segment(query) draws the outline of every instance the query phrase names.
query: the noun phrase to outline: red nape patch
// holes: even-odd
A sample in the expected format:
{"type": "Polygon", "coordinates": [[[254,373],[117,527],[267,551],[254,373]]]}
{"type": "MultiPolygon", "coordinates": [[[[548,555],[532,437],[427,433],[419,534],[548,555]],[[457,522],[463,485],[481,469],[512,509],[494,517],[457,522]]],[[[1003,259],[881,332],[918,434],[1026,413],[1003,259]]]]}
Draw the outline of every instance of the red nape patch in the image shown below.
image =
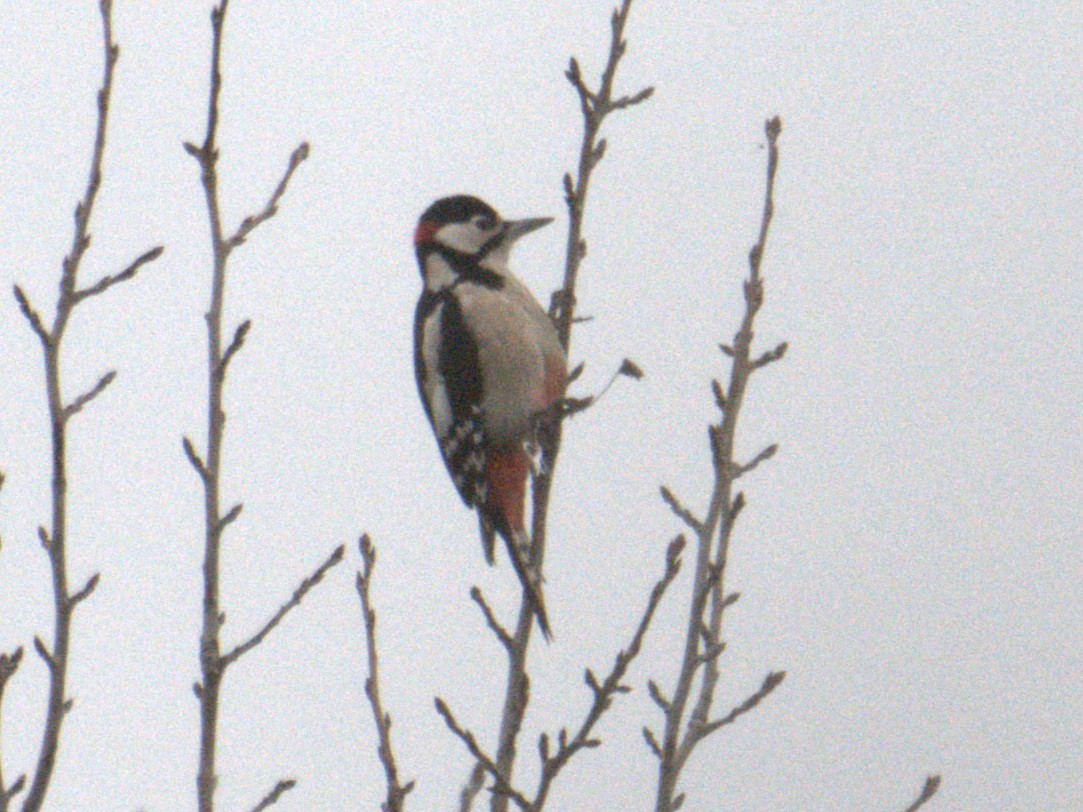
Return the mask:
{"type": "Polygon", "coordinates": [[[415,247],[419,247],[430,242],[438,229],[440,228],[440,224],[435,221],[427,220],[419,223],[415,231],[414,240],[415,247]]]}
{"type": "Polygon", "coordinates": [[[524,529],[524,514],[526,483],[528,476],[528,458],[522,450],[505,451],[498,450],[489,452],[486,467],[486,480],[488,487],[488,505],[503,516],[508,525],[514,530],[520,531],[524,529]]]}

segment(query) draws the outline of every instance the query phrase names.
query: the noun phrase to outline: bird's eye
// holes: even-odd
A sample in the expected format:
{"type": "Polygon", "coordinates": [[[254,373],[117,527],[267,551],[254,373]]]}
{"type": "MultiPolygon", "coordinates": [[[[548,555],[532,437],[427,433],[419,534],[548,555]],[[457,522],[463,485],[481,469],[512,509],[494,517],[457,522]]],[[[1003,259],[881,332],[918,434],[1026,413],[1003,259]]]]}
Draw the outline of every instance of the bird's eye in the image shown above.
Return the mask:
{"type": "Polygon", "coordinates": [[[496,225],[494,218],[484,215],[478,215],[474,221],[475,225],[479,230],[486,231],[490,231],[494,229],[496,225]]]}

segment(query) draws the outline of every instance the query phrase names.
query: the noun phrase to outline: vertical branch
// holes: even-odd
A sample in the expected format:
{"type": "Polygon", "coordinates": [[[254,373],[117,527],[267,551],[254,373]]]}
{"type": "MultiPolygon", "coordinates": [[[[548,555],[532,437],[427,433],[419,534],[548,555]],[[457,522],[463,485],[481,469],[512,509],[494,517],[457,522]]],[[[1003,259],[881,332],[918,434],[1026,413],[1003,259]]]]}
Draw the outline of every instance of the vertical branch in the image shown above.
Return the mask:
{"type": "Polygon", "coordinates": [[[376,639],[376,614],[371,604],[369,590],[376,561],[376,549],[366,533],[359,542],[364,568],[356,574],[356,588],[361,603],[368,659],[368,676],[365,682],[365,688],[376,723],[379,740],[378,755],[384,767],[387,787],[387,797],[381,808],[382,812],[404,812],[406,795],[415,787],[412,780],[403,785],[400,781],[391,739],[391,715],[384,711],[380,692],[379,663],[376,639]]]}
{"type": "Polygon", "coordinates": [[[223,30],[229,0],[224,1],[211,11],[212,33],[211,73],[205,138],[200,148],[187,150],[199,161],[209,221],[213,262],[210,306],[205,316],[208,340],[207,450],[201,473],[204,495],[204,538],[202,630],[200,640],[201,682],[196,686],[200,706],[200,752],[197,776],[198,812],[212,812],[216,780],[217,724],[222,674],[220,631],[222,617],[219,590],[219,552],[222,529],[219,492],[221,451],[225,420],[222,404],[224,377],[222,346],[222,318],[227,260],[231,250],[224,238],[217,191],[217,137],[218,105],[222,82],[220,68],[223,30]]]}
{"type": "MultiPolygon", "coordinates": [[[[784,355],[785,344],[758,360],[751,359],[754,319],[764,300],[760,266],[773,210],[773,187],[778,158],[777,141],[782,127],[778,117],[769,120],[765,126],[769,151],[765,200],[758,241],[749,254],[749,275],[744,284],[745,312],[733,346],[721,348],[732,360],[728,387],[715,386],[715,399],[723,414],[722,422],[708,427],[715,478],[706,519],[700,522],[685,514],[685,521],[696,530],[698,547],[682,664],[672,699],[662,704],[666,726],[660,747],[648,730],[648,740],[659,759],[659,776],[655,812],[671,812],[679,807],[682,798],[675,793],[681,771],[696,744],[706,736],[753,708],[783,680],[784,672],[770,672],[762,686],[728,716],[713,722],[708,720],[719,676],[718,659],[724,646],[722,639],[722,616],[728,603],[724,586],[730,539],[734,523],[744,504],[743,494],[732,495],[735,478],[774,453],[773,447],[744,468],[734,461],[736,427],[751,372],[784,355]],[[687,712],[695,677],[703,668],[698,697],[690,716],[687,712]]],[[[684,511],[666,489],[662,495],[679,516],[684,511]]]]}
{"type": "MultiPolygon", "coordinates": [[[[200,754],[196,781],[199,812],[213,812],[216,783],[217,727],[222,679],[228,667],[257,646],[323,577],[327,570],[342,560],[343,549],[339,546],[297,589],[261,629],[244,642],[223,653],[220,632],[224,620],[220,595],[220,549],[223,532],[240,514],[241,504],[234,505],[223,515],[221,508],[221,459],[226,418],[222,401],[228,365],[244,343],[252,322],[245,320],[235,329],[228,345],[223,342],[223,314],[228,260],[233,249],[241,246],[254,229],[274,216],[296,168],[308,157],[308,143],[302,143],[292,154],[285,171],[266,205],[259,213],[245,218],[233,234],[227,236],[222,224],[217,175],[219,101],[222,85],[221,62],[224,26],[230,0],[224,0],[211,11],[212,46],[206,129],[202,146],[185,143],[185,150],[198,161],[207,210],[212,252],[211,300],[205,318],[207,329],[207,444],[205,456],[200,456],[190,438],[184,438],[184,452],[200,478],[204,491],[204,520],[203,605],[200,650],[201,681],[194,688],[200,704],[200,754]]],[[[257,808],[266,808],[295,783],[291,780],[281,781],[257,808]]]]}
{"type": "MultiPolygon", "coordinates": [[[[751,356],[754,320],[764,298],[760,267],[774,208],[773,191],[779,153],[777,143],[781,130],[781,120],[776,116],[765,123],[768,146],[768,158],[766,186],[759,238],[749,254],[749,276],[744,285],[746,311],[739,331],[735,338],[731,375],[721,427],[718,431],[714,461],[722,504],[728,507],[722,515],[714,559],[717,576],[711,590],[708,645],[717,646],[721,644],[722,620],[724,609],[724,581],[733,526],[743,504],[743,495],[738,494],[737,500],[732,499],[733,484],[740,471],[734,460],[734,448],[737,421],[750,375],[757,367],[751,356]]],[[[707,658],[699,697],[692,719],[706,725],[719,675],[718,656],[707,658]]],[[[781,358],[786,346],[782,344],[776,357],[781,358]]]]}
{"type": "MultiPolygon", "coordinates": [[[[586,252],[582,231],[588,192],[593,171],[604,155],[606,142],[598,136],[603,123],[611,112],[632,106],[648,99],[654,91],[649,86],[630,97],[614,98],[614,82],[618,66],[627,48],[623,35],[630,12],[631,0],[624,0],[611,16],[611,38],[607,60],[596,92],[587,89],[576,60],[571,59],[566,76],[578,95],[583,118],[583,131],[576,180],[566,173],[564,184],[569,223],[563,286],[554,296],[550,312],[565,351],[569,351],[575,308],[575,292],[579,269],[586,252]]],[[[516,742],[529,700],[530,681],[525,667],[532,625],[530,597],[524,593],[509,654],[508,673],[496,757],[497,768],[505,780],[511,780],[516,754],[516,742]]],[[[559,419],[554,419],[541,438],[542,464],[533,482],[532,503],[531,562],[538,573],[542,573],[547,536],[547,516],[555,465],[559,454],[562,432],[559,419]]],[[[480,790],[479,771],[475,768],[464,794],[463,809],[470,809],[470,790],[480,790]]],[[[491,801],[491,812],[507,812],[509,800],[505,794],[494,794],[491,801]]]]}
{"type": "Polygon", "coordinates": [[[65,695],[74,607],[91,594],[99,581],[97,573],[81,588],[71,593],[67,568],[67,423],[112,382],[116,373],[108,371],[91,390],[65,405],[61,383],[61,347],[73,308],[85,299],[100,294],[116,283],[132,279],[141,267],[162,254],[161,246],[147,252],[117,276],[108,276],[88,289],[78,290],[78,272],[91,240],[89,226],[102,179],[102,171],[115,66],[120,52],[112,37],[112,0],[100,0],[99,9],[102,23],[103,63],[102,85],[97,94],[97,120],[88,181],[82,198],[77,204],[74,217],[74,231],[70,251],[63,260],[55,316],[49,329],[18,284],[13,290],[20,309],[40,341],[43,351],[51,440],[51,528],[39,527],[39,537],[50,562],[54,608],[54,632],[51,648],[35,637],[35,649],[48,668],[49,687],[45,722],[38,759],[23,807],[24,812],[36,812],[42,808],[56,763],[63,721],[73,702],[65,695]]]}

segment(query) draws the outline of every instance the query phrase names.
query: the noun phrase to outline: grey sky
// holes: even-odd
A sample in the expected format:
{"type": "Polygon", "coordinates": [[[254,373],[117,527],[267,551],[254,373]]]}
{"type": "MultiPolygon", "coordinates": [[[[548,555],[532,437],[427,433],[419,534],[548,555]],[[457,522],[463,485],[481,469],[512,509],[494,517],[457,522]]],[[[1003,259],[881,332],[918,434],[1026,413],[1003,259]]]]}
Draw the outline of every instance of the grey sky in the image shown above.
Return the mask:
{"type": "MultiPolygon", "coordinates": [[[[595,318],[573,336],[573,360],[588,362],[577,392],[592,392],[627,355],[647,371],[570,425],[555,491],[546,593],[557,642],[533,651],[536,673],[521,764],[532,775],[536,734],[576,722],[588,701],[582,667],[602,668],[626,639],[677,525],[656,494],[663,482],[698,510],[708,494],[709,378],[723,373],[717,343],[731,338],[763,189],[762,120],[778,112],[784,121],[776,219],[764,267],[768,298],[756,331],[764,349],[789,340],[788,358],[755,378],[738,446],[748,455],[775,441],[782,453],[750,478],[728,581],[743,596],[730,615],[720,707],[742,700],[771,668],[790,674],[770,701],[700,749],[686,775],[690,810],[901,810],[929,771],[945,775],[935,810],[1083,810],[1083,439],[1083,236],[1083,11],[1078,3],[824,3],[662,4],[639,1],[633,10],[621,88],[658,87],[649,104],[611,120],[589,210],[580,307],[595,318]]],[[[228,641],[246,637],[333,547],[369,530],[381,551],[376,587],[386,693],[403,771],[418,778],[416,809],[447,808],[469,765],[431,706],[439,693],[479,735],[490,737],[504,662],[466,593],[476,582],[507,612],[515,579],[505,560],[489,571],[479,553],[475,523],[448,483],[413,387],[412,309],[420,284],[409,240],[416,217],[434,197],[464,190],[484,197],[508,216],[557,215],[559,223],[523,241],[512,263],[543,301],[558,284],[564,223],[560,176],[572,167],[579,136],[577,100],[561,74],[573,53],[593,83],[607,40],[610,3],[234,2],[227,28],[221,173],[229,223],[262,205],[299,140],[313,143],[278,216],[233,257],[227,313],[255,324],[229,384],[225,493],[246,504],[224,554],[228,641]]],[[[142,278],[77,311],[66,348],[65,389],[75,395],[112,367],[118,382],[73,423],[70,566],[75,583],[100,569],[103,583],[76,618],[70,714],[50,803],[53,810],[180,810],[194,806],[200,491],[179,447],[183,433],[201,439],[208,249],[197,167],[180,146],[202,135],[209,43],[208,2],[117,2],[115,35],[121,47],[104,186],[83,275],[89,282],[160,242],[167,252],[142,278]]],[[[359,561],[352,556],[225,684],[218,799],[222,809],[248,808],[283,775],[300,779],[282,809],[375,808],[382,781],[362,686],[360,618],[351,579],[359,561]]],[[[0,61],[0,292],[17,281],[48,310],[87,168],[101,55],[96,5],[5,3],[0,61]]],[[[47,568],[34,529],[47,518],[47,445],[39,348],[12,300],[0,309],[0,466],[9,476],[0,501],[0,650],[50,630],[47,568]]],[[[554,810],[641,809],[655,770],[639,729],[659,719],[644,689],[648,676],[669,683],[680,635],[677,591],[668,598],[632,684],[600,732],[607,747],[580,757],[559,784],[554,810]]],[[[2,746],[6,776],[27,770],[36,752],[45,692],[44,667],[31,654],[5,696],[2,746]]]]}

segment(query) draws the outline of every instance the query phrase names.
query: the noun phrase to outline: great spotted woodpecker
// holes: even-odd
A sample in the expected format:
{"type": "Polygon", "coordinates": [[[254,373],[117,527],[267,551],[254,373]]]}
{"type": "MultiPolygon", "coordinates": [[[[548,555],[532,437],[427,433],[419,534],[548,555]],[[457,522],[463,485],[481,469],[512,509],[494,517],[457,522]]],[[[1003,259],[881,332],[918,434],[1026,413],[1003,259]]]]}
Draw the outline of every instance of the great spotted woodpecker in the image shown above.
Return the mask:
{"type": "Polygon", "coordinates": [[[540,575],[529,560],[530,541],[524,525],[526,486],[538,433],[551,418],[568,382],[566,356],[550,318],[524,284],[508,269],[509,252],[517,239],[551,222],[551,218],[503,220],[493,208],[476,197],[461,195],[437,200],[421,215],[413,241],[424,285],[415,316],[415,369],[420,395],[450,476],[465,503],[478,511],[484,555],[491,565],[494,558],[494,531],[504,539],[512,564],[530,600],[539,626],[548,640],[551,636],[542,593],[540,575]]]}

